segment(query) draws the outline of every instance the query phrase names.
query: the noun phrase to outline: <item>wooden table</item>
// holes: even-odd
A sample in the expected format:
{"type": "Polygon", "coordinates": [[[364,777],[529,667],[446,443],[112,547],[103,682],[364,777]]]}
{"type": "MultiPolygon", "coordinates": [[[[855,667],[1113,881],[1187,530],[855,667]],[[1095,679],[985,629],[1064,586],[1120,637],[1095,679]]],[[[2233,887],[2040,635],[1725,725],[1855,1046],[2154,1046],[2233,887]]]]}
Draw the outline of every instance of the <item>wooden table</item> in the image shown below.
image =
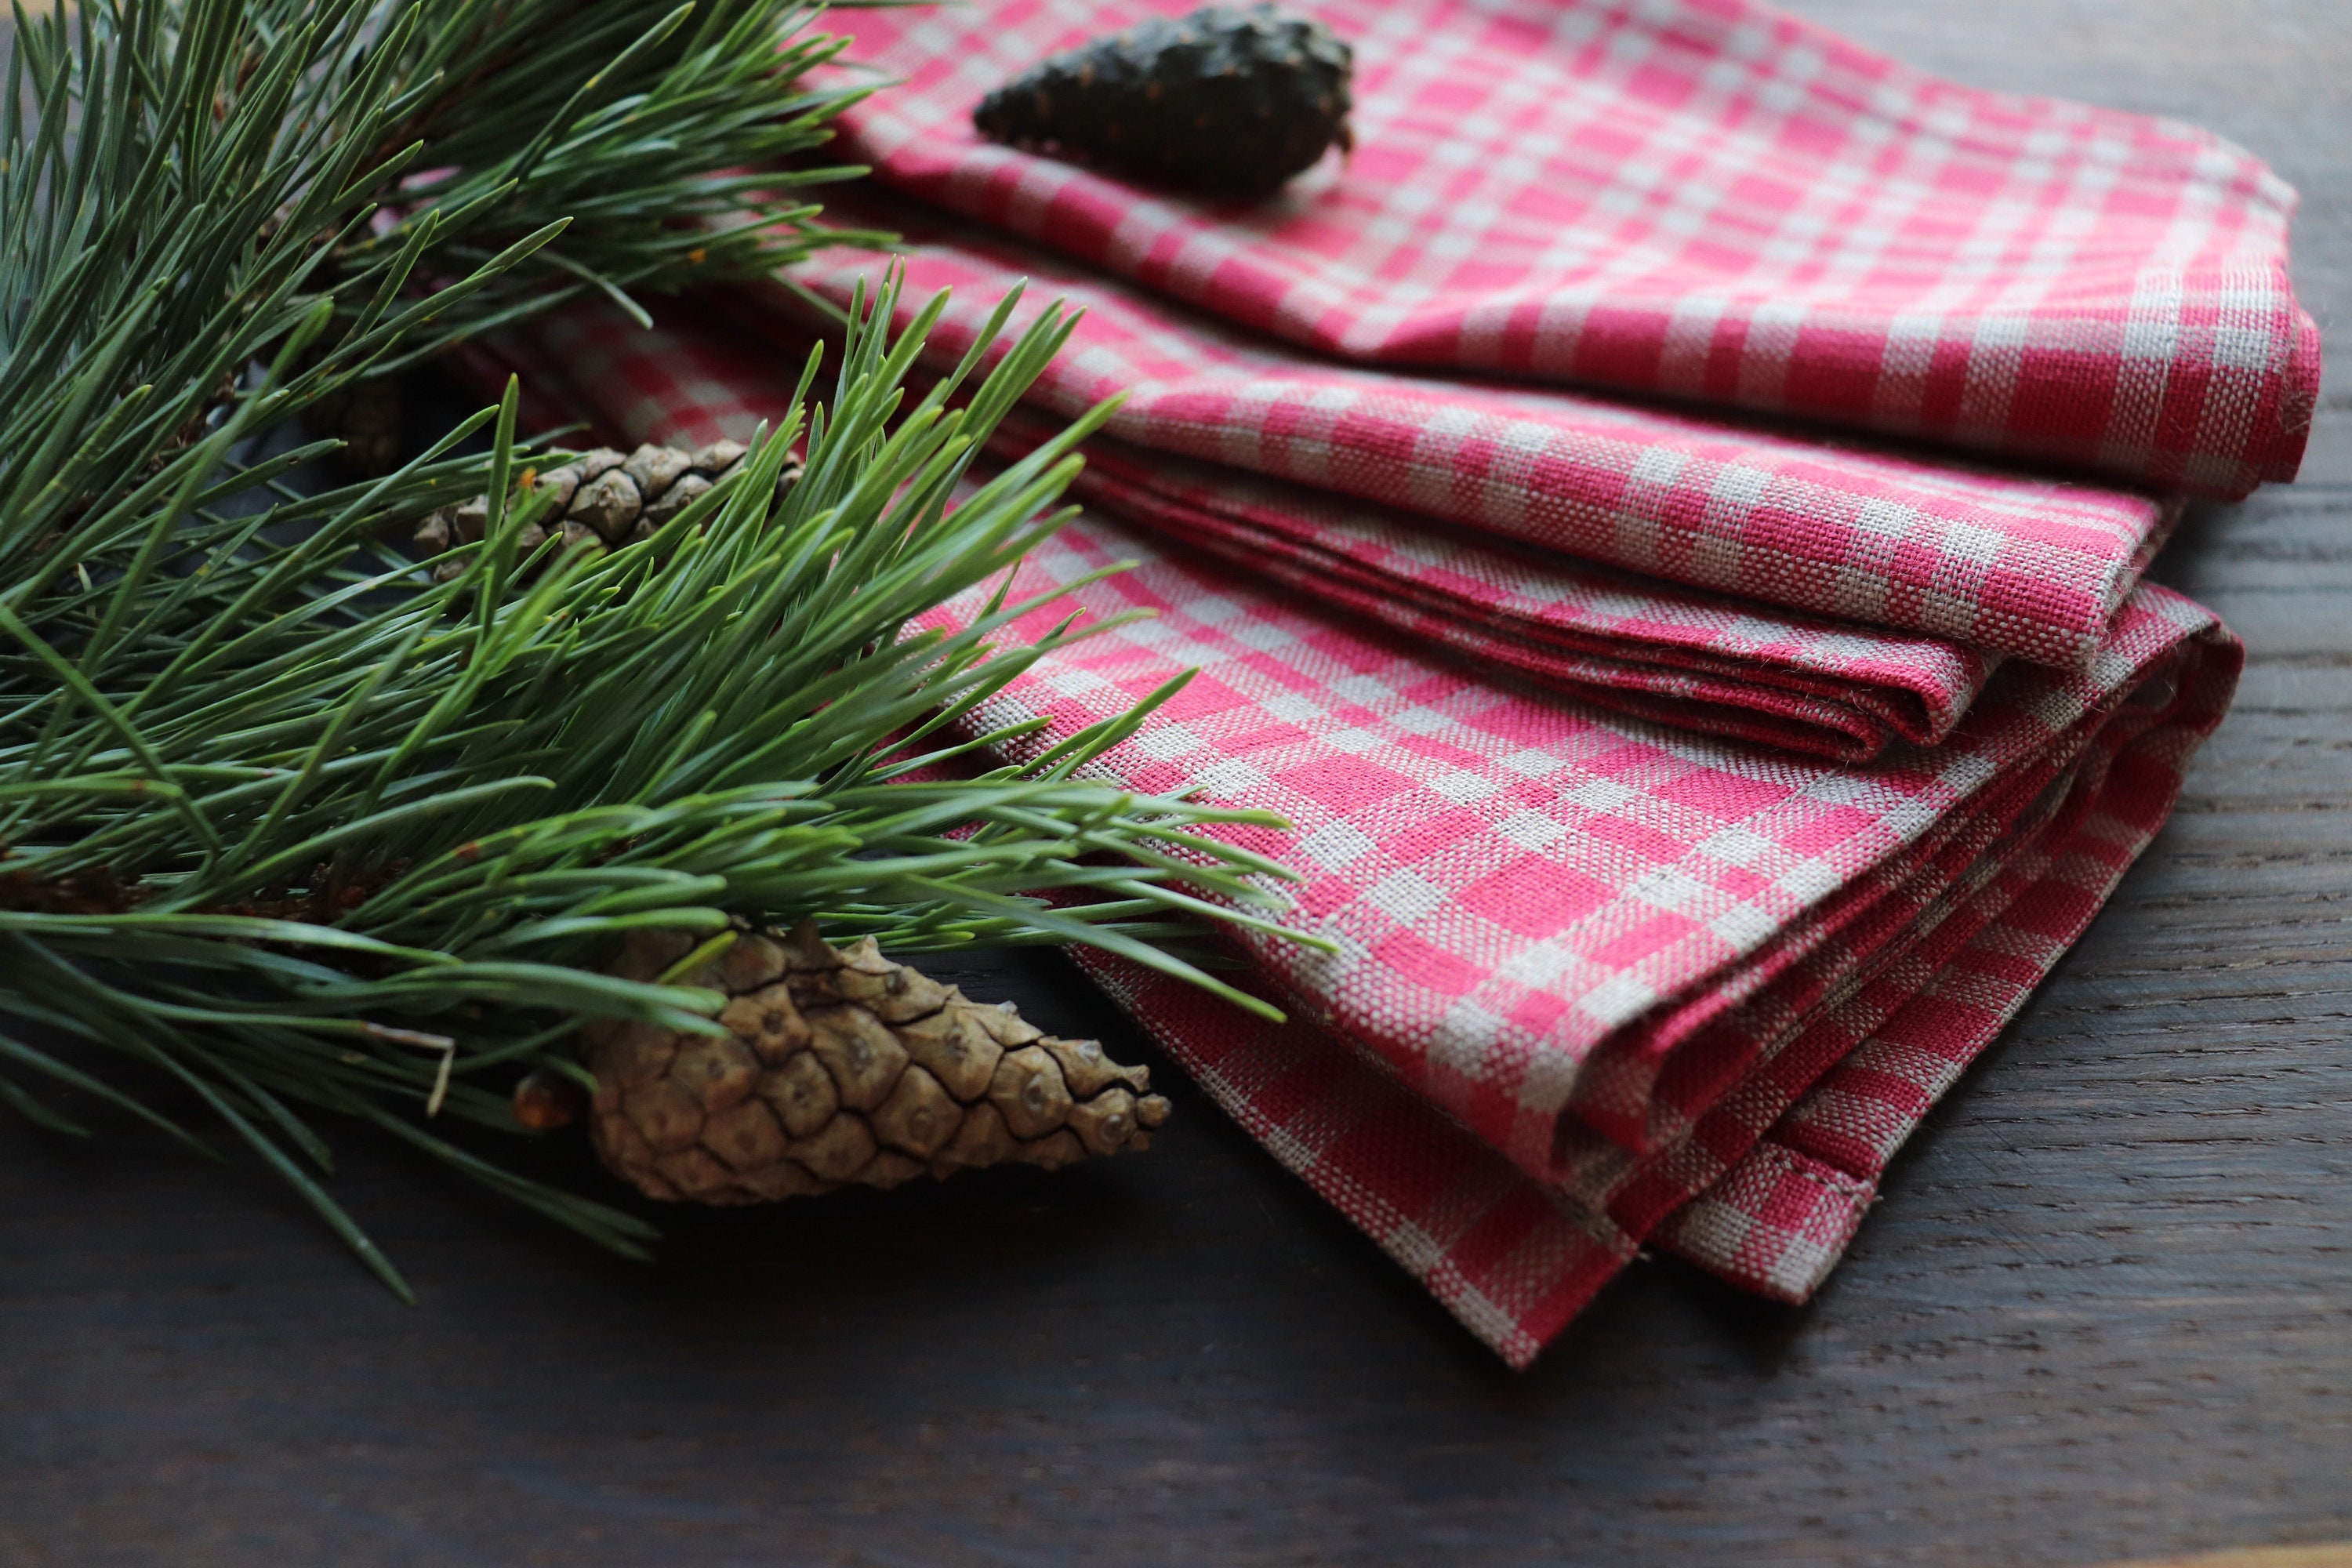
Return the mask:
{"type": "MultiPolygon", "coordinates": [[[[1149,1157],[681,1223],[658,1268],[615,1263],[354,1137],[339,1189],[418,1283],[424,1309],[400,1308],[261,1174],[210,1171],[125,1132],[96,1149],[0,1128],[0,1563],[115,1564],[981,1565],[2063,1563],[2352,1534],[2352,363],[2339,336],[2305,482],[2194,516],[2158,574],[2216,606],[2253,645],[2239,708],[2200,761],[2176,821],[2030,1011],[1912,1143],[1848,1262],[1809,1310],[1768,1307],[1666,1263],[1633,1268],[1527,1375],[1508,1373],[1365,1241],[1192,1092],[1149,1157]]],[[[2305,193],[2296,272],[2324,326],[2352,322],[2352,5],[2344,0],[1801,0],[1801,11],[1958,79],[2175,114],[2252,145],[2305,193]]],[[[962,975],[1053,1026],[1150,1052],[1053,958],[962,975]]]]}

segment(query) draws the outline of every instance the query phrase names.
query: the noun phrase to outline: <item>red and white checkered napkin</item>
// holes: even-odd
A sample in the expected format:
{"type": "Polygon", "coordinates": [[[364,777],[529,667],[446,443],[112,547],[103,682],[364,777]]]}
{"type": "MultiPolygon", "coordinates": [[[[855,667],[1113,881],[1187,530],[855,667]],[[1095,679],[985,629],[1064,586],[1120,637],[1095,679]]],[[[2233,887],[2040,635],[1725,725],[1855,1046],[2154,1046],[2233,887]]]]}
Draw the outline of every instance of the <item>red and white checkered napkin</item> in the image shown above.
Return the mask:
{"type": "MultiPolygon", "coordinates": [[[[1824,443],[1822,439],[1688,417],[1566,392],[1340,364],[1252,335],[1012,239],[901,203],[881,207],[854,196],[831,202],[832,216],[882,220],[910,237],[901,313],[909,318],[939,289],[956,290],[934,337],[940,357],[959,354],[983,331],[995,304],[1025,278],[1032,285],[1018,321],[1056,296],[1086,310],[1069,347],[1046,368],[1030,400],[1045,412],[1071,416],[1114,395],[1127,398],[1107,430],[1135,447],[1254,472],[1705,590],[2066,667],[2089,658],[2175,513],[2147,495],[1824,443]]],[[[796,270],[798,283],[841,302],[877,269],[872,255],[835,249],[796,270]]],[[[805,306],[780,285],[744,292],[733,304],[740,320],[792,336],[805,331],[805,306]]]]}
{"type": "MultiPolygon", "coordinates": [[[[1700,738],[1492,681],[1336,619],[1206,557],[1165,552],[1142,531],[1087,517],[1024,563],[1016,594],[1076,583],[1120,558],[1141,564],[1075,593],[1095,615],[1155,611],[1054,655],[966,720],[977,733],[1040,717],[1033,748],[1117,713],[1185,668],[1202,672],[1097,771],[1135,786],[1274,809],[1294,827],[1248,832],[1253,846],[1295,869],[1287,921],[1338,943],[1334,955],[1243,937],[1255,982],[1294,1015],[1279,1028],[1113,961],[1086,961],[1232,1111],[1515,1363],[1523,1363],[1650,1237],[1760,1292],[1801,1297],[1837,1258],[1893,1149],[2071,942],[2166,816],[2188,757],[2226,709],[2242,650],[2205,610],[2155,585],[2137,589],[2080,669],[2004,663],[1940,746],[1897,743],[1864,765],[1700,738]]],[[[608,334],[578,314],[546,328],[541,387],[571,394],[621,437],[700,441],[773,415],[799,363],[769,363],[739,340],[608,334]]],[[[949,622],[977,608],[978,592],[937,612],[949,622]]]]}
{"type": "Polygon", "coordinates": [[[2296,471],[2318,383],[2318,331],[2292,294],[2285,266],[2292,192],[2256,158],[2214,135],[2167,120],[1968,89],[1904,67],[1754,0],[1297,0],[1355,47],[1355,147],[1261,205],[1223,205],[1153,195],[1064,163],[981,142],[969,121],[976,100],[1053,50],[1192,0],[998,0],[986,5],[861,12],[841,22],[860,60],[904,81],[850,110],[842,151],[892,184],[1269,334],[1354,360],[1501,371],[1685,397],[2090,467],[2131,481],[2231,497],[2296,471]]]}
{"type": "Polygon", "coordinates": [[[1070,582],[1119,556],[1143,564],[1078,593],[1090,609],[1159,612],[1051,658],[971,721],[1050,721],[1037,745],[1113,713],[1184,667],[1202,673],[1100,771],[1135,785],[1276,809],[1295,826],[1252,841],[1301,873],[1287,920],[1339,943],[1335,957],[1249,941],[1257,984],[1294,1016],[1279,1027],[1114,959],[1081,960],[1274,1152],[1349,1215],[1510,1361],[1522,1364],[1649,1238],[1763,1294],[1801,1300],[1837,1261],[1895,1149],[2078,935],[2168,811],[2188,758],[2227,708],[2242,649],[2203,609],[2155,585],[2136,592],[2090,669],[2067,674],[2008,664],[1944,747],[1896,746],[1874,765],[1843,766],[1687,738],[1591,709],[1515,694],[1334,624],[1212,565],[1158,553],[1142,534],[1085,520],[1032,558],[1015,592],[1070,582]]]}
{"type": "MultiPolygon", "coordinates": [[[[1946,640],[1780,611],[1431,526],[1408,513],[1213,465],[1152,453],[1104,437],[1090,442],[1074,496],[1118,518],[1220,556],[1251,577],[1387,626],[1412,642],[1523,676],[1541,688],[1685,729],[1846,761],[1867,761],[1897,739],[1935,744],[1958,721],[1999,658],[1946,640]]],[[[1007,425],[1042,437],[1052,424],[1017,412],[1007,425]]]]}
{"type": "MultiPolygon", "coordinates": [[[[1124,519],[1230,560],[1257,578],[1548,688],[1680,727],[1845,760],[1865,760],[1898,738],[1933,743],[1956,724],[1999,658],[1949,641],[1732,600],[1454,530],[1435,530],[1411,513],[1097,437],[1074,494],[1124,519]]],[[[580,384],[622,412],[628,430],[691,445],[723,433],[743,437],[763,418],[777,417],[789,390],[771,353],[681,305],[665,310],[666,325],[643,332],[608,307],[576,309],[540,330],[551,350],[525,377],[541,393],[580,384]]],[[[1061,427],[1059,419],[1023,408],[1009,418],[1000,449],[1014,454],[1061,427]]],[[[560,415],[611,425],[593,405],[560,415]]],[[[808,345],[795,341],[787,353],[794,366],[808,345]]],[[[510,361],[533,351],[509,340],[510,361]]]]}

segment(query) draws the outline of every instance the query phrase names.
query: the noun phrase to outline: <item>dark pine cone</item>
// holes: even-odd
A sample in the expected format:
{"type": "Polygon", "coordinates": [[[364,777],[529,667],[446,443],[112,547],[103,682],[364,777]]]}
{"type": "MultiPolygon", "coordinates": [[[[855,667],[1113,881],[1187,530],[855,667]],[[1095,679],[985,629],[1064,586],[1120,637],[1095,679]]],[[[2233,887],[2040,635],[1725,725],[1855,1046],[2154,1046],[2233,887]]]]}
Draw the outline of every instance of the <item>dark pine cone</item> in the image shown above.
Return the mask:
{"type": "Polygon", "coordinates": [[[1047,59],[982,100],[973,123],[989,139],[1081,159],[1145,181],[1215,195],[1262,196],[1316,163],[1334,142],[1348,150],[1351,52],[1348,46],[1319,22],[1279,15],[1270,4],[1249,8],[1207,5],[1181,19],[1154,18],[1047,59]]]}

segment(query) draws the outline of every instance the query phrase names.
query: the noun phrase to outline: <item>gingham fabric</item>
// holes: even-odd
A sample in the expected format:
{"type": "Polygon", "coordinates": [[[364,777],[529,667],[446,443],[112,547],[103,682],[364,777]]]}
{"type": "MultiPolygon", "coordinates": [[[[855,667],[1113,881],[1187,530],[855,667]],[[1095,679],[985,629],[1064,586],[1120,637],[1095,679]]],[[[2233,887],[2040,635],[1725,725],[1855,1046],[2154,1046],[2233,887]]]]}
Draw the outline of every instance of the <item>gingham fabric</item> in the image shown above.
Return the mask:
{"type": "Polygon", "coordinates": [[[1251,842],[1299,872],[1286,921],[1337,942],[1336,954],[1249,938],[1256,968],[1302,1014],[1364,1051],[1528,1173],[1601,1202],[1659,1157],[1685,1148],[1698,1121],[1823,1016],[1865,1005],[1871,985],[2049,827],[2071,788],[2104,788],[2106,746],[2128,744],[2148,715],[2103,708],[2211,617],[2158,589],[2137,595],[2117,628],[2116,651],[2085,676],[2008,666],[1943,747],[1895,747],[1874,764],[1841,766],[1702,740],[1497,687],[1325,619],[1205,564],[1158,554],[1142,535],[1099,522],[1066,533],[1024,565],[1016,594],[1074,582],[1121,557],[1143,563],[1076,596],[1097,615],[1148,607],[1157,617],[1069,649],[974,721],[993,727],[1042,715],[1055,736],[1114,715],[1184,668],[1202,671],[1106,769],[1126,783],[1275,810],[1294,827],[1251,842]]]}
{"type": "Polygon", "coordinates": [[[1300,0],[1356,49],[1355,145],[1261,205],[1221,205],[1155,195],[1066,163],[981,142],[969,123],[977,99],[1050,51],[1192,0],[992,0],[992,4],[859,12],[835,24],[857,38],[854,58],[903,81],[850,110],[842,151],[900,188],[1266,333],[1355,360],[1510,372],[1826,420],[2016,457],[2054,459],[2136,481],[2231,498],[2296,471],[2319,376],[2317,330],[2294,300],[2285,270],[2293,193],[2256,158],[2218,137],[2171,121],[1969,89],[1910,69],[1753,0],[1300,0]]]}
{"type": "Polygon", "coordinates": [[[2226,708],[2241,651],[2205,611],[2158,587],[2137,593],[2091,671],[2068,675],[2009,665],[1943,748],[1898,747],[1870,767],[1800,763],[1758,749],[1696,742],[1591,709],[1522,697],[1352,632],[1113,524],[1082,521],[1030,562],[1015,592],[1071,581],[1118,556],[1141,566],[1079,593],[1097,613],[1150,606],[1159,618],[1106,634],[1049,661],[971,721],[1049,721],[1034,746],[1115,711],[1181,667],[1202,673],[1102,771],[1142,789],[1184,788],[1284,813],[1294,830],[1251,839],[1300,873],[1288,920],[1340,943],[1337,958],[1249,941],[1259,985],[1294,1015],[1279,1028],[1111,960],[1085,961],[1244,1124],[1420,1277],[1474,1330],[1521,1363],[1650,1238],[1763,1293],[1801,1298],[1836,1260],[1895,1146],[2065,950],[2164,818],[2188,756],[2226,708]]]}
{"type": "Polygon", "coordinates": [[[1074,496],[1161,538],[1212,552],[1252,577],[1386,626],[1417,643],[1524,676],[1540,687],[1683,728],[1848,761],[1866,761],[1897,739],[1934,744],[1956,724],[1999,659],[1949,641],[1782,612],[1430,527],[1408,513],[1100,439],[1090,442],[1074,496]]]}
{"type": "MultiPolygon", "coordinates": [[[[1435,531],[1409,513],[1098,437],[1074,494],[1129,521],[1230,560],[1255,576],[1538,685],[1678,726],[1844,760],[1865,760],[1898,738],[1931,743],[1950,731],[1999,659],[1959,644],[1730,600],[1454,531],[1435,531]]],[[[526,380],[532,388],[590,385],[630,430],[690,445],[723,431],[741,437],[777,414],[790,386],[780,384],[777,357],[683,304],[665,310],[666,325],[643,332],[608,307],[575,309],[539,329],[562,375],[541,367],[526,380]]],[[[1017,410],[997,447],[1011,456],[1060,427],[1056,419],[1017,410]]],[[[593,405],[562,409],[561,417],[607,424],[593,405]]],[[[808,345],[795,341],[782,353],[795,367],[808,345]]],[[[509,341],[501,345],[510,360],[536,352],[509,341]]]]}
{"type": "MultiPolygon", "coordinates": [[[[1255,985],[1292,1013],[1279,1027],[1111,959],[1083,960],[1223,1104],[1514,1363],[1522,1364],[1647,1240],[1766,1294],[1801,1298],[1842,1252],[1893,1149],[2063,953],[2166,816],[2189,755],[2227,708],[2242,650],[2205,610],[2158,586],[2135,591],[2083,669],[2004,664],[1942,745],[1895,744],[1864,765],[1696,737],[1492,681],[1322,614],[1197,554],[1169,553],[1132,526],[1087,517],[1021,566],[1016,595],[1076,583],[1120,558],[1139,565],[1076,591],[1088,613],[1155,612],[1055,654],[965,721],[977,732],[1043,719],[1011,758],[1110,716],[1184,668],[1201,674],[1097,771],[1138,787],[1274,809],[1294,826],[1245,837],[1302,877],[1280,890],[1292,925],[1333,940],[1336,955],[1242,936],[1255,985]]],[[[657,398],[609,372],[564,389],[625,438],[700,439],[741,431],[792,366],[754,366],[688,400],[665,353],[657,398]]],[[[979,591],[937,613],[949,623],[976,608],[979,591]]]]}
{"type": "MultiPolygon", "coordinates": [[[[835,216],[882,219],[909,237],[901,314],[909,317],[939,289],[955,291],[935,336],[937,357],[950,363],[979,335],[998,301],[1026,278],[1031,285],[1017,323],[1057,296],[1087,311],[1068,348],[1045,370],[1030,400],[1044,411],[1070,417],[1113,395],[1126,398],[1107,431],[1135,447],[1247,470],[1706,591],[1916,634],[2053,665],[2075,666],[2090,657],[2174,517],[2174,509],[2137,493],[1682,416],[1567,392],[1338,364],[1237,330],[1025,245],[912,206],[835,198],[835,216]]],[[[799,268],[796,282],[842,303],[877,268],[873,255],[835,249],[799,268]]],[[[793,339],[807,329],[806,307],[782,286],[745,291],[732,305],[739,321],[793,339]]]]}

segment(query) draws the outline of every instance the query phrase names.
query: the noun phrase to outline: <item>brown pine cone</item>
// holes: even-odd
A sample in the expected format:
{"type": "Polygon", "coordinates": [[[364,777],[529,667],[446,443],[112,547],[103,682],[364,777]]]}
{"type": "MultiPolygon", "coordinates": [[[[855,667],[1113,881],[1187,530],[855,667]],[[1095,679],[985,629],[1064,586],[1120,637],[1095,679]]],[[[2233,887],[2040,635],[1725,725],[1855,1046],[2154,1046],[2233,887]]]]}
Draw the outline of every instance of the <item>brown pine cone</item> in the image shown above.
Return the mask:
{"type": "MultiPolygon", "coordinates": [[[[605,447],[581,453],[545,471],[526,470],[522,489],[529,496],[546,495],[547,521],[529,523],[520,531],[520,546],[526,554],[545,542],[551,525],[561,533],[566,548],[610,548],[650,537],[670,517],[734,471],[748,451],[741,444],[723,438],[692,452],[646,443],[626,456],[605,447]]],[[[429,554],[480,541],[488,521],[487,497],[478,496],[431,512],[415,532],[414,542],[429,554]]],[[[799,462],[791,459],[778,475],[776,499],[781,504],[801,474],[799,462]]],[[[446,581],[464,573],[466,563],[450,562],[435,568],[436,581],[446,581]]]]}
{"type": "MultiPolygon", "coordinates": [[[[1010,1005],[982,1005],[880,954],[871,938],[835,950],[806,921],[786,937],[744,932],[728,952],[686,981],[728,993],[724,1037],[684,1035],[647,1025],[604,1019],[584,1028],[588,1064],[600,1084],[593,1101],[593,1140],[607,1166],[655,1198],[733,1205],[821,1193],[849,1182],[887,1188],[929,1172],[935,1177],[1009,1161],[1055,1168],[1086,1156],[1146,1147],[1170,1104],[1149,1091],[1148,1069],[1112,1063],[1096,1042],[1050,1037],[1021,1019],[1010,1005]]],[[[654,979],[689,950],[675,933],[646,933],[629,942],[612,972],[631,979],[654,979]]]]}

